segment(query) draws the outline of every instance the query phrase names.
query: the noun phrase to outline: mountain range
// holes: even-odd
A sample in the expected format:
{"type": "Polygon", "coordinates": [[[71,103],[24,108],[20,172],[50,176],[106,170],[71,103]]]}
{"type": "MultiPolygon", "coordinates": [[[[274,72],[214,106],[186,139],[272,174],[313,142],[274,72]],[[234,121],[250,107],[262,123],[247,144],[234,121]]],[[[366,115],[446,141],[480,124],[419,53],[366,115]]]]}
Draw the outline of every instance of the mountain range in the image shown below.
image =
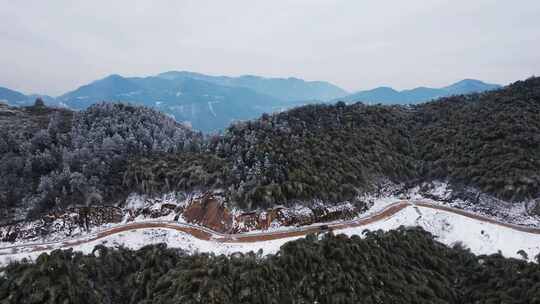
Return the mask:
{"type": "Polygon", "coordinates": [[[499,85],[485,83],[478,80],[466,79],[446,87],[440,88],[421,87],[409,90],[397,91],[389,87],[382,87],[350,94],[345,90],[328,82],[320,81],[307,81],[296,78],[268,78],[250,75],[236,77],[222,76],[214,76],[184,71],[170,71],[153,76],[143,77],[125,77],[114,74],[87,84],[57,97],[36,94],[28,95],[12,90],[0,87],[0,99],[11,105],[23,106],[32,104],[37,96],[41,97],[47,105],[82,110],[95,103],[104,101],[113,102],[128,102],[155,108],[184,123],[204,132],[215,132],[221,130],[234,121],[254,119],[264,113],[278,112],[300,105],[341,100],[350,103],[360,101],[370,103],[397,104],[407,104],[423,102],[440,97],[486,91],[499,88],[499,85]]]}
{"type": "Polygon", "coordinates": [[[419,87],[412,89],[398,91],[390,87],[380,87],[369,90],[360,91],[337,99],[348,102],[355,102],[360,101],[370,103],[395,104],[415,104],[443,97],[473,93],[479,93],[500,88],[501,86],[497,84],[492,84],[473,79],[465,79],[450,85],[440,88],[419,87]]]}
{"type": "MultiPolygon", "coordinates": [[[[205,137],[151,108],[117,103],[98,103],[78,112],[41,105],[16,107],[0,104],[0,303],[109,303],[186,302],[245,303],[272,302],[268,295],[276,296],[275,302],[329,303],[333,302],[408,303],[534,303],[540,296],[538,285],[540,254],[538,230],[540,210],[540,79],[534,77],[491,92],[447,97],[418,105],[398,106],[335,103],[307,105],[231,125],[223,134],[205,137]],[[250,229],[239,236],[234,227],[250,229]],[[260,222],[268,223],[264,229],[256,226],[260,222]]],[[[115,76],[99,85],[115,93],[115,88],[134,89],[144,85],[115,76]]]]}

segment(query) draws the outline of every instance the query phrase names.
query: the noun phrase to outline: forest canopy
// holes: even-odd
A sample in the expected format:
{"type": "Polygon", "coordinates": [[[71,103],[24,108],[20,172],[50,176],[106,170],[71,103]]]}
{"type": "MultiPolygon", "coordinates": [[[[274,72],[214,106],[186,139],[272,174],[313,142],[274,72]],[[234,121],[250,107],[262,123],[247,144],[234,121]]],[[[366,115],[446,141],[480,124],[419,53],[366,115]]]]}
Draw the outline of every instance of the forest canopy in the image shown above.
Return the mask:
{"type": "Polygon", "coordinates": [[[234,123],[221,135],[204,136],[151,109],[131,105],[100,103],[80,112],[36,106],[16,109],[0,104],[0,209],[5,214],[4,219],[20,219],[74,204],[118,204],[131,192],[156,194],[173,191],[224,191],[228,205],[246,209],[267,208],[277,204],[308,203],[317,200],[332,204],[346,201],[355,202],[359,195],[375,190],[383,182],[415,184],[436,179],[448,180],[454,184],[467,185],[509,201],[533,200],[540,197],[540,78],[530,78],[501,89],[484,93],[449,97],[417,106],[392,106],[336,103],[304,106],[284,112],[264,115],[257,120],[234,123]]]}
{"type": "MultiPolygon", "coordinates": [[[[317,199],[329,203],[354,200],[358,195],[374,190],[384,180],[412,185],[436,179],[448,180],[452,183],[476,187],[480,190],[509,201],[523,201],[540,197],[540,78],[532,78],[525,81],[520,81],[500,90],[483,93],[450,97],[415,106],[392,106],[355,104],[347,105],[342,102],[332,105],[310,105],[271,115],[264,115],[257,120],[233,124],[223,135],[209,138],[206,149],[225,165],[214,171],[203,170],[205,176],[221,176],[219,186],[227,189],[232,202],[244,208],[270,207],[276,204],[317,199]]],[[[141,158],[131,162],[124,182],[133,186],[147,182],[157,185],[164,184],[158,175],[139,177],[136,172],[152,171],[152,163],[159,163],[160,159],[141,158]]],[[[187,167],[177,162],[170,162],[169,173],[183,172],[187,167]]]]}
{"type": "Polygon", "coordinates": [[[255,253],[216,256],[211,254],[199,254],[189,255],[179,250],[168,248],[164,245],[148,246],[136,251],[96,246],[92,254],[86,255],[68,250],[41,254],[34,263],[14,263],[0,270],[0,303],[7,303],[200,303],[457,303],[540,303],[540,265],[521,260],[505,259],[500,255],[476,256],[458,245],[452,248],[446,247],[420,228],[401,228],[397,230],[366,232],[364,237],[326,234],[320,238],[312,234],[306,238],[286,243],[277,254],[264,257],[255,253]]]}

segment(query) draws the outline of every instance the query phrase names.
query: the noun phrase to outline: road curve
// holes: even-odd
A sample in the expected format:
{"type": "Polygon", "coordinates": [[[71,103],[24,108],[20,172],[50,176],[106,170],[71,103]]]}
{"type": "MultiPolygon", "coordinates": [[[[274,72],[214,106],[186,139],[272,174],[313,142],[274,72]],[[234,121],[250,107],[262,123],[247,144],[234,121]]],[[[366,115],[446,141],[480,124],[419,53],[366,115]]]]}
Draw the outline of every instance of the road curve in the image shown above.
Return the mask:
{"type": "Polygon", "coordinates": [[[191,235],[199,239],[224,243],[255,242],[302,236],[312,233],[320,232],[320,226],[325,225],[334,230],[338,230],[346,228],[363,226],[392,217],[403,209],[413,206],[417,206],[444,211],[496,225],[527,233],[540,234],[540,229],[510,224],[498,221],[492,218],[476,214],[460,209],[418,201],[399,201],[389,205],[377,212],[365,217],[351,220],[328,223],[323,223],[302,227],[297,227],[285,230],[266,232],[253,233],[225,234],[213,231],[205,227],[169,221],[148,221],[124,224],[79,237],[49,242],[32,243],[13,245],[0,248],[0,255],[9,255],[18,253],[23,249],[31,249],[24,252],[31,252],[63,248],[67,248],[101,239],[114,234],[137,229],[160,228],[171,229],[183,232],[191,235]]]}

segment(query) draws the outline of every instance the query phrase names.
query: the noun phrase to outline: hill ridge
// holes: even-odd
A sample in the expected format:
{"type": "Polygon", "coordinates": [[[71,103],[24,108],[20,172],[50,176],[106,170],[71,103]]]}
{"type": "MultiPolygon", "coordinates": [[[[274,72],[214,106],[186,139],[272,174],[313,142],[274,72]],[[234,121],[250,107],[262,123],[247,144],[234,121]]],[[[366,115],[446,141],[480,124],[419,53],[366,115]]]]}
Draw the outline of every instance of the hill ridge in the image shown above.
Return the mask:
{"type": "Polygon", "coordinates": [[[467,78],[449,85],[438,88],[433,88],[422,86],[409,89],[397,90],[388,86],[382,86],[367,90],[356,92],[344,97],[335,99],[350,102],[363,102],[389,104],[415,104],[443,97],[447,97],[453,95],[461,95],[471,93],[478,93],[498,89],[503,87],[497,84],[486,83],[482,81],[474,79],[467,78]]]}

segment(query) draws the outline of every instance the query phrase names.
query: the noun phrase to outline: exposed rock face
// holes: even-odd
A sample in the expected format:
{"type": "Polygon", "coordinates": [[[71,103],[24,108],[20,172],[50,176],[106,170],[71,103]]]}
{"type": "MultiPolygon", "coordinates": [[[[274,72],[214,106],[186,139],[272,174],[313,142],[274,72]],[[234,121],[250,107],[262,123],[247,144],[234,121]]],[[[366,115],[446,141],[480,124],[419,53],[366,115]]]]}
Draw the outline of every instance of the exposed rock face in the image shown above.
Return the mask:
{"type": "Polygon", "coordinates": [[[35,221],[18,223],[0,226],[0,242],[13,242],[19,240],[34,240],[40,238],[59,238],[83,234],[95,227],[113,223],[119,223],[123,220],[129,222],[139,219],[154,219],[178,221],[182,217],[186,222],[202,226],[223,233],[239,233],[257,230],[266,230],[281,226],[299,226],[342,219],[352,219],[362,211],[349,203],[330,207],[319,204],[309,207],[298,206],[290,208],[280,206],[270,209],[243,213],[233,212],[226,207],[222,196],[215,193],[207,193],[186,198],[150,199],[137,206],[127,206],[123,208],[101,206],[97,207],[82,207],[70,208],[65,211],[52,212],[35,221]]]}
{"type": "Polygon", "coordinates": [[[259,212],[254,212],[242,213],[235,217],[235,224],[233,230],[234,233],[245,232],[253,230],[266,230],[271,227],[272,223],[276,221],[281,224],[280,216],[281,218],[280,212],[285,208],[279,207],[273,209],[269,209],[265,211],[259,212]]]}
{"type": "Polygon", "coordinates": [[[124,213],[122,209],[114,207],[99,206],[101,207],[80,207],[70,208],[64,212],[52,212],[44,216],[39,220],[31,222],[20,222],[12,225],[8,225],[0,227],[0,241],[7,242],[13,242],[19,239],[31,239],[44,236],[55,233],[59,233],[69,237],[75,233],[87,231],[93,227],[100,226],[109,223],[117,223],[122,220],[124,213]]]}
{"type": "Polygon", "coordinates": [[[190,202],[190,203],[185,209],[182,216],[190,223],[201,225],[216,231],[225,233],[231,231],[233,218],[229,210],[225,206],[221,200],[210,194],[206,194],[190,202]]]}
{"type": "Polygon", "coordinates": [[[289,208],[279,207],[260,212],[256,212],[242,213],[235,218],[235,224],[233,230],[234,233],[245,232],[253,230],[266,230],[270,228],[274,225],[279,226],[299,226],[308,225],[320,222],[326,222],[340,219],[343,220],[352,219],[360,213],[358,209],[349,204],[337,205],[339,206],[327,207],[320,204],[310,208],[306,207],[289,208]]]}
{"type": "Polygon", "coordinates": [[[316,205],[310,208],[306,207],[285,208],[280,206],[275,208],[266,210],[241,213],[233,215],[231,211],[223,204],[223,200],[218,196],[208,193],[191,201],[183,211],[182,215],[187,222],[207,227],[213,230],[224,233],[238,233],[256,230],[265,230],[269,229],[273,226],[297,226],[308,225],[319,222],[324,222],[342,219],[352,219],[361,212],[355,207],[349,204],[345,204],[337,206],[329,207],[322,205],[316,205]]]}

